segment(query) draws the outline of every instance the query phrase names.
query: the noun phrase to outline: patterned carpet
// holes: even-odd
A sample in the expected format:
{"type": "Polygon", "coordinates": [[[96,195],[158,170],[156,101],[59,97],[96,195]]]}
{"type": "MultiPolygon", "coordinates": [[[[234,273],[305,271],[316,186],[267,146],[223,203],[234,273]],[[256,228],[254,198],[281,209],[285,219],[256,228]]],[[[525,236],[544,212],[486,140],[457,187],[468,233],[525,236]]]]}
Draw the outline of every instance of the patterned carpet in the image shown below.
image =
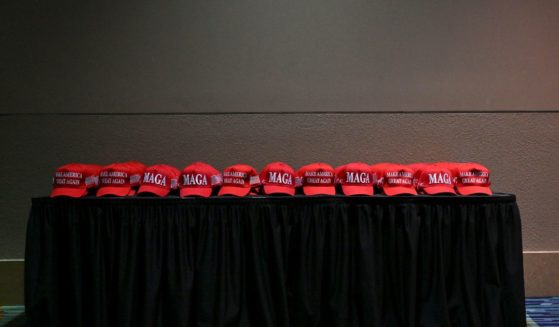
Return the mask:
{"type": "Polygon", "coordinates": [[[548,326],[559,327],[559,297],[549,297],[545,298],[526,298],[526,310],[528,318],[528,326],[548,326]]]}
{"type": "MultiPolygon", "coordinates": [[[[528,327],[559,327],[559,296],[557,297],[535,298],[526,298],[527,324],[528,327]]],[[[0,308],[0,327],[9,327],[24,326],[24,319],[21,315],[23,314],[24,308],[23,306],[4,306],[0,308]]]]}

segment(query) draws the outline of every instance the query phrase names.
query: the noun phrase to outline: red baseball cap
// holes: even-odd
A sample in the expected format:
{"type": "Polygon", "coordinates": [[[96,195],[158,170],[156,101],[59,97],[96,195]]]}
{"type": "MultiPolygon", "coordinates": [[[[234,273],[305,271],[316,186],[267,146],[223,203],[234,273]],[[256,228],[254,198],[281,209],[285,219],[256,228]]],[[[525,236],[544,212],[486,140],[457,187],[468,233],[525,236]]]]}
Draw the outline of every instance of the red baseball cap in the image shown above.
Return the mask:
{"type": "Polygon", "coordinates": [[[92,164],[70,163],[57,168],[53,177],[53,188],[49,197],[67,196],[76,198],[86,196],[89,190],[98,186],[99,178],[99,173],[101,169],[101,166],[92,164]]]}
{"type": "Polygon", "coordinates": [[[325,163],[311,163],[313,164],[306,165],[300,168],[297,173],[305,195],[335,195],[335,173],[333,167],[325,163]]]}
{"type": "Polygon", "coordinates": [[[129,196],[135,194],[135,188],[139,186],[142,175],[146,168],[144,164],[134,161],[119,163],[113,163],[102,168],[100,172],[99,188],[97,192],[97,196],[111,195],[118,196],[129,196]]]}
{"type": "Polygon", "coordinates": [[[227,195],[244,196],[248,195],[253,187],[260,185],[259,175],[253,167],[243,164],[236,164],[225,169],[223,173],[223,185],[217,195],[227,195]]]}
{"type": "Polygon", "coordinates": [[[296,174],[292,167],[285,163],[281,162],[272,162],[264,167],[260,174],[260,179],[263,186],[263,194],[282,194],[293,195],[295,194],[296,178],[296,174]]]}
{"type": "Polygon", "coordinates": [[[454,187],[453,173],[447,168],[443,166],[439,165],[428,165],[422,167],[419,174],[418,178],[417,189],[420,193],[432,195],[435,194],[447,193],[456,194],[454,187]]]}
{"type": "Polygon", "coordinates": [[[131,190],[129,194],[127,195],[131,196],[135,195],[137,190],[141,183],[141,181],[143,174],[147,167],[146,165],[140,162],[136,161],[127,161],[126,164],[128,164],[131,168],[131,173],[130,180],[131,190]]]}
{"type": "Polygon", "coordinates": [[[433,163],[433,165],[441,166],[448,169],[452,174],[452,179],[455,186],[456,186],[457,176],[457,171],[458,173],[457,167],[463,163],[461,162],[441,161],[433,163]]]}
{"type": "Polygon", "coordinates": [[[415,163],[407,164],[407,166],[413,170],[414,174],[414,184],[417,188],[417,183],[418,185],[420,174],[421,176],[422,169],[430,165],[432,165],[431,164],[423,162],[419,162],[415,163]]]}
{"type": "Polygon", "coordinates": [[[173,190],[177,188],[177,182],[180,172],[177,168],[164,164],[157,164],[146,168],[143,174],[143,178],[141,179],[140,186],[137,193],[139,194],[144,193],[150,193],[162,197],[166,196],[173,190]]]}
{"type": "Polygon", "coordinates": [[[207,197],[211,196],[214,187],[217,187],[222,184],[222,177],[220,172],[210,165],[202,162],[195,162],[183,168],[182,173],[179,179],[180,197],[195,196],[207,197]]]}
{"type": "Polygon", "coordinates": [[[422,169],[433,164],[430,163],[422,162],[419,162],[415,163],[407,164],[407,166],[413,170],[414,174],[420,174],[422,169]]]}
{"type": "Polygon", "coordinates": [[[405,165],[395,164],[390,164],[383,167],[382,177],[379,182],[379,184],[385,194],[391,196],[395,195],[406,194],[417,195],[414,183],[414,171],[410,168],[405,165]]]}
{"type": "Polygon", "coordinates": [[[455,164],[453,168],[456,179],[456,189],[459,194],[464,195],[481,194],[492,195],[493,193],[490,187],[491,183],[490,176],[490,172],[488,168],[478,163],[461,163],[459,164],[455,164]]]}
{"type": "Polygon", "coordinates": [[[371,171],[373,175],[373,185],[378,188],[381,188],[381,184],[380,186],[378,182],[381,180],[384,170],[384,167],[388,165],[392,165],[394,163],[384,162],[380,162],[382,163],[377,163],[370,166],[371,171]]]}
{"type": "Polygon", "coordinates": [[[371,168],[368,164],[357,162],[359,163],[349,163],[336,168],[336,184],[341,185],[342,192],[346,195],[373,195],[373,174],[371,168]]]}

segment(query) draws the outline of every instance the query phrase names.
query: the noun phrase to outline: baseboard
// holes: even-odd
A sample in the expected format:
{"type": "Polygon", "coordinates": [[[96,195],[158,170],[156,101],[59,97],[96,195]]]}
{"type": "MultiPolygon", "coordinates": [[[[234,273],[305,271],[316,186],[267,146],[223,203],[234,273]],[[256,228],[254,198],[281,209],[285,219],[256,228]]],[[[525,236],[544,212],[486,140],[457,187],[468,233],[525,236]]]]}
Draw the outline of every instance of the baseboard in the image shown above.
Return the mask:
{"type": "MultiPolygon", "coordinates": [[[[559,251],[524,251],[524,265],[525,285],[526,297],[532,297],[555,296],[559,295],[559,251]]],[[[23,290],[24,264],[24,260],[0,260],[0,306],[20,305],[24,303],[23,290]]]]}
{"type": "Polygon", "coordinates": [[[0,306],[0,326],[5,327],[26,326],[25,321],[24,309],[25,309],[23,305],[19,305],[17,306],[0,306]]]}
{"type": "Polygon", "coordinates": [[[23,292],[24,286],[24,260],[0,260],[0,306],[7,306],[22,305],[24,302],[23,292]]]}

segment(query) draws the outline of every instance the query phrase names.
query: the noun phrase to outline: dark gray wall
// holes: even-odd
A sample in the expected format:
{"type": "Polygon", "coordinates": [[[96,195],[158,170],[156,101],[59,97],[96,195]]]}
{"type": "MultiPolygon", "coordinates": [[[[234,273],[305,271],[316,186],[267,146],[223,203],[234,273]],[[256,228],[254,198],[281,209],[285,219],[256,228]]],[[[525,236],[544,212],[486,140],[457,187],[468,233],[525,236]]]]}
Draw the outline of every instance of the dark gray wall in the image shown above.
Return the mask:
{"type": "Polygon", "coordinates": [[[31,197],[49,194],[51,177],[56,166],[73,161],[104,163],[135,158],[149,164],[167,162],[180,167],[194,160],[208,161],[219,168],[242,161],[260,168],[271,160],[283,160],[296,167],[319,159],[335,165],[351,161],[388,161],[471,160],[485,163],[493,170],[494,190],[517,193],[524,221],[524,245],[527,250],[559,250],[559,201],[556,190],[559,160],[559,2],[553,0],[480,2],[472,1],[293,1],[91,1],[0,1],[0,138],[2,142],[0,161],[0,258],[23,258],[26,221],[31,197]]]}
{"type": "Polygon", "coordinates": [[[374,0],[223,0],[56,1],[5,0],[0,2],[1,62],[0,96],[1,112],[136,112],[339,111],[436,111],[557,110],[559,102],[559,0],[458,1],[374,0]]]}

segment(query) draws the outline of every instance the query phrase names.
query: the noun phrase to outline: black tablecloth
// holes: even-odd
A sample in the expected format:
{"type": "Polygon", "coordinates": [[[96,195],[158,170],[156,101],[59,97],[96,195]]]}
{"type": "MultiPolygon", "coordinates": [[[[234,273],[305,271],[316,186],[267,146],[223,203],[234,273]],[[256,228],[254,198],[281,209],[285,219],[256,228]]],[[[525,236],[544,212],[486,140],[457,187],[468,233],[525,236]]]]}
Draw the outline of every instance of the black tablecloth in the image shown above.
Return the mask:
{"type": "Polygon", "coordinates": [[[275,197],[187,199],[171,198],[137,198],[33,199],[27,233],[25,279],[25,305],[30,326],[119,326],[296,326],[525,326],[521,223],[514,195],[499,194],[491,197],[425,196],[383,197],[275,197]]]}

